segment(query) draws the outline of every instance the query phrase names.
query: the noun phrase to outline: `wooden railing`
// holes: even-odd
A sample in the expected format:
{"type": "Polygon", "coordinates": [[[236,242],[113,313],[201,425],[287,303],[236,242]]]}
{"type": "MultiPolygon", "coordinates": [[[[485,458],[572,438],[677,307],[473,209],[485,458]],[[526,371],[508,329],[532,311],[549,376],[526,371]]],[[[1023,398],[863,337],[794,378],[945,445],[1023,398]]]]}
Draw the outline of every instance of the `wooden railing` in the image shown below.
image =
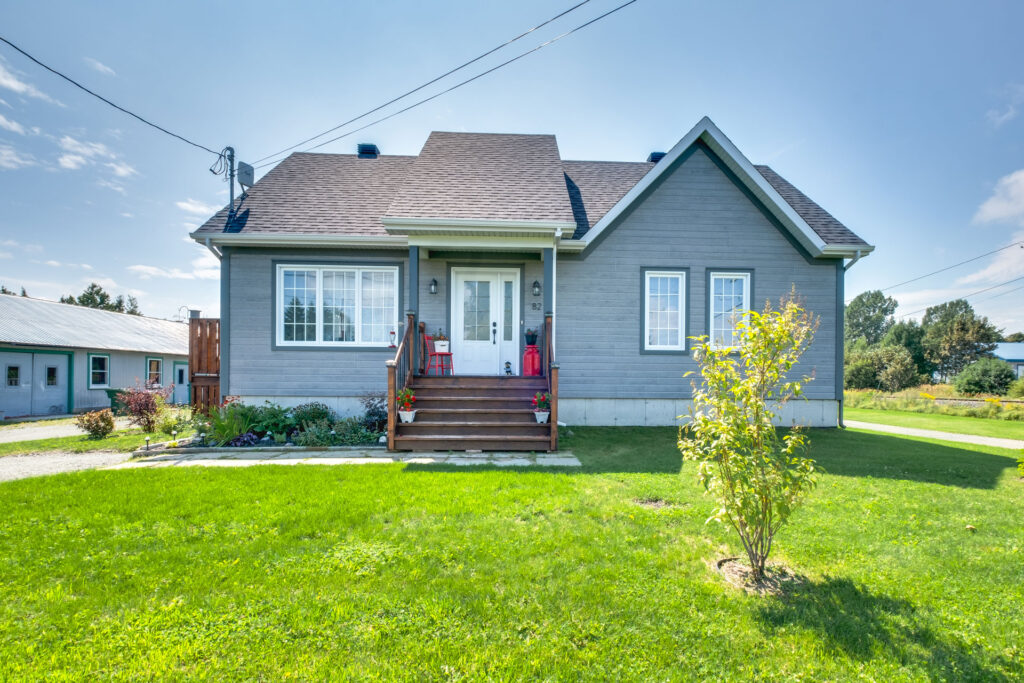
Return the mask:
{"type": "Polygon", "coordinates": [[[407,322],[402,340],[396,350],[395,357],[386,361],[388,394],[387,399],[388,420],[387,425],[388,450],[394,450],[397,419],[397,411],[396,398],[399,391],[408,386],[414,373],[416,363],[414,338],[415,334],[415,317],[410,312],[407,316],[407,322]]]}
{"type": "Polygon", "coordinates": [[[549,312],[545,315],[544,332],[544,345],[542,369],[547,378],[548,392],[550,396],[550,409],[549,422],[551,427],[550,446],[550,451],[557,451],[558,445],[558,384],[559,366],[554,357],[553,336],[553,317],[549,312]]]}

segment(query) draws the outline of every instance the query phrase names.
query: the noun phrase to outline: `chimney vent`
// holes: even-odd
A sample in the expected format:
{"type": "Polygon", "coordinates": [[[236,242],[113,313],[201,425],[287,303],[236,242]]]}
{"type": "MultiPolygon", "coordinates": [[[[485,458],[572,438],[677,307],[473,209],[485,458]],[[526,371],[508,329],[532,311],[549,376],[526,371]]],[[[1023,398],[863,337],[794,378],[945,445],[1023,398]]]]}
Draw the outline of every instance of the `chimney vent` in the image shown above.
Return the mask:
{"type": "Polygon", "coordinates": [[[659,152],[655,151],[650,153],[647,159],[648,162],[656,163],[660,161],[665,157],[666,153],[664,152],[659,152]]]}
{"type": "Polygon", "coordinates": [[[192,319],[196,319],[200,317],[201,313],[201,311],[197,309],[190,309],[188,310],[189,318],[192,319]]]}
{"type": "Polygon", "coordinates": [[[380,153],[378,148],[375,144],[367,143],[361,143],[357,145],[357,152],[358,158],[369,159],[374,159],[378,158],[380,153]]]}

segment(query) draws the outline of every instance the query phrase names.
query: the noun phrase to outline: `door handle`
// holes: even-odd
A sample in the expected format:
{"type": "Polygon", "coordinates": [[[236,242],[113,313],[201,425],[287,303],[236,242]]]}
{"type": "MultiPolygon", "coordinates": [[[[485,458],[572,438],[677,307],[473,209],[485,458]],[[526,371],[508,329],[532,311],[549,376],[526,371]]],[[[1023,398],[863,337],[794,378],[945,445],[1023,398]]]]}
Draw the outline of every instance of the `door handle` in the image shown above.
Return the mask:
{"type": "Polygon", "coordinates": [[[492,322],[492,345],[496,345],[497,326],[497,322],[492,322]]]}

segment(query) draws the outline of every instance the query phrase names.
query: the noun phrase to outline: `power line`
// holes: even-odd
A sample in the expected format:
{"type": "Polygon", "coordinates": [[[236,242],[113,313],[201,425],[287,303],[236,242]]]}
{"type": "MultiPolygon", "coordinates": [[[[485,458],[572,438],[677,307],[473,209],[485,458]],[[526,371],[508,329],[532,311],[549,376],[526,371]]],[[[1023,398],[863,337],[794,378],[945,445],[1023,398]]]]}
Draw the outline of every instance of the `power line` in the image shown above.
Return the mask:
{"type": "Polygon", "coordinates": [[[904,318],[919,313],[924,312],[931,308],[959,299],[966,299],[974,296],[1006,285],[1020,280],[1024,279],[1024,275],[993,286],[988,287],[966,295],[961,296],[921,309],[908,313],[899,315],[900,318],[904,318]]]}
{"type": "MultiPolygon", "coordinates": [[[[377,119],[365,125],[303,150],[308,151],[319,148],[336,141],[366,129],[372,126],[401,114],[459,88],[514,62],[582,29],[638,1],[630,0],[597,17],[508,60],[446,89],[397,111],[377,119]]],[[[277,163],[276,161],[271,161],[254,167],[260,168],[277,163]]]]}
{"type": "Polygon", "coordinates": [[[566,15],[591,1],[592,0],[584,0],[577,4],[509,40],[474,58],[380,105],[336,126],[286,148],[258,159],[252,163],[257,164],[271,158],[292,150],[359,120],[417,92],[428,86],[433,84],[492,54],[566,15]]]}
{"type": "Polygon", "coordinates": [[[1010,293],[1024,289],[1024,286],[1019,286],[1001,293],[993,295],[989,297],[982,299],[974,303],[979,303],[1003,296],[1010,293]]]}
{"type": "MultiPolygon", "coordinates": [[[[963,265],[1019,245],[1024,245],[1024,241],[1018,241],[992,251],[986,253],[923,275],[879,290],[883,292],[941,273],[963,265]]],[[[849,303],[854,299],[850,299],[845,302],[849,303]]]]}
{"type": "Polygon", "coordinates": [[[4,37],[0,36],[0,40],[33,62],[70,83],[80,89],[105,103],[145,124],[192,146],[219,156],[220,153],[168,130],[117,104],[89,89],[68,76],[42,62],[4,37]]]}

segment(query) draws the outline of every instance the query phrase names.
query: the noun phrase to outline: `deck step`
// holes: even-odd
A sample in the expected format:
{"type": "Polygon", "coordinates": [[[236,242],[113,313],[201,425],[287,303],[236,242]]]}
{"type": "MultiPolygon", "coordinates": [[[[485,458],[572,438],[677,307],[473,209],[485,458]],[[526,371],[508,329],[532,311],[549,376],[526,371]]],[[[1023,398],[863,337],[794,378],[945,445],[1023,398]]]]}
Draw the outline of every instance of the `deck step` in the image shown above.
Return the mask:
{"type": "Polygon", "coordinates": [[[513,409],[505,408],[501,409],[481,408],[418,408],[414,424],[418,422],[439,422],[458,423],[478,421],[499,421],[505,423],[514,423],[535,424],[535,419],[532,409],[527,408],[513,409]]]}
{"type": "Polygon", "coordinates": [[[542,377],[512,377],[490,376],[417,376],[412,379],[411,384],[412,388],[439,387],[451,388],[456,387],[517,388],[547,390],[547,380],[542,377]]]}
{"type": "Polygon", "coordinates": [[[397,435],[402,436],[422,436],[461,435],[498,436],[531,436],[548,437],[550,433],[549,425],[543,423],[529,422],[491,421],[466,421],[462,422],[444,421],[422,421],[418,420],[414,422],[398,425],[397,435]]]}
{"type": "Polygon", "coordinates": [[[467,435],[430,435],[418,436],[396,435],[394,444],[398,450],[453,451],[475,450],[492,451],[548,451],[550,443],[550,436],[505,436],[469,434],[467,435]]]}

